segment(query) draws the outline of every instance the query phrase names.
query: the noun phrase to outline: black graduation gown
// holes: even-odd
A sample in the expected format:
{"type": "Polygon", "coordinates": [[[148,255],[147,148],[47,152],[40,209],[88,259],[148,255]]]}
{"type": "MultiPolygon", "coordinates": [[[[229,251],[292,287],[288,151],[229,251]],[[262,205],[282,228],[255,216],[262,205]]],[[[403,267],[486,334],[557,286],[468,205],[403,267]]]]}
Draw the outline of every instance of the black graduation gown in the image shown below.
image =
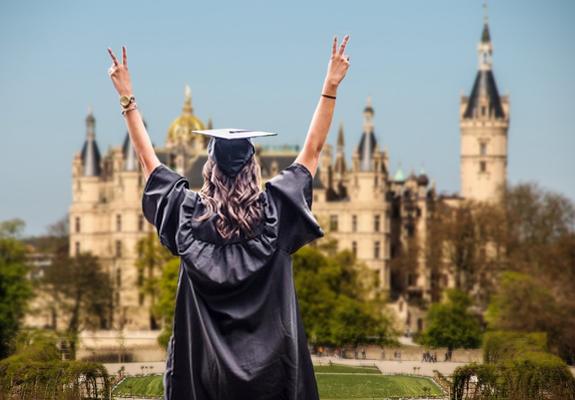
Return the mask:
{"type": "Polygon", "coordinates": [[[224,241],[215,229],[214,216],[200,224],[191,218],[203,213],[204,207],[200,196],[190,189],[186,179],[163,164],[155,168],[144,187],[142,205],[145,218],[156,227],[161,243],[181,259],[172,334],[169,342],[164,380],[164,396],[166,400],[262,400],[266,399],[311,400],[319,399],[316,382],[294,287],[291,254],[304,245],[325,234],[312,214],[312,175],[304,165],[294,162],[265,184],[265,190],[261,192],[265,206],[265,218],[254,235],[233,241],[224,241]]]}

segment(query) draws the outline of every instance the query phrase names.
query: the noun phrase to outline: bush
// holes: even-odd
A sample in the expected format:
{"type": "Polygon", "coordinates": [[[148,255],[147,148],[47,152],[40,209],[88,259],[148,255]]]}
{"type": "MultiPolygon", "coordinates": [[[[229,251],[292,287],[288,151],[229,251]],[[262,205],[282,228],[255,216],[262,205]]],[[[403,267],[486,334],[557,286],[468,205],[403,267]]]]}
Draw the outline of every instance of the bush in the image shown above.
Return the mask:
{"type": "Polygon", "coordinates": [[[500,361],[512,359],[518,355],[528,351],[539,351],[543,352],[547,351],[547,334],[538,332],[529,333],[510,331],[492,331],[485,334],[483,342],[483,358],[485,363],[496,363],[500,361]]]}
{"type": "Polygon", "coordinates": [[[571,400],[575,399],[575,379],[562,359],[547,352],[547,339],[545,333],[497,332],[491,332],[485,335],[484,344],[484,365],[471,364],[455,369],[453,376],[452,399],[457,400],[464,399],[473,392],[473,398],[478,400],[497,399],[522,400],[527,399],[571,400]]]}
{"type": "Polygon", "coordinates": [[[110,391],[110,380],[108,374],[103,365],[97,363],[80,361],[62,361],[56,343],[56,336],[51,333],[39,331],[27,331],[21,333],[15,341],[17,350],[15,354],[0,361],[0,399],[39,400],[53,400],[87,398],[102,398],[110,391]]]}

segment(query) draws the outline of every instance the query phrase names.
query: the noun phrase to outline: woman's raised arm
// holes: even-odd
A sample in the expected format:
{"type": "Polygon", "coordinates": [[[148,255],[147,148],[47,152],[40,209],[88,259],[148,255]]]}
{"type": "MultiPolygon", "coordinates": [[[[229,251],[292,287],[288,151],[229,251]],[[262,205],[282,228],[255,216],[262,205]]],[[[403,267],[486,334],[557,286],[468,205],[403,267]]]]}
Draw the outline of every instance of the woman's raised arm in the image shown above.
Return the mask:
{"type": "MultiPolygon", "coordinates": [[[[156,155],[145,127],[140,113],[134,104],[130,104],[124,114],[129,135],[139,160],[143,168],[144,175],[147,180],[152,171],[161,163],[156,155]]],[[[133,96],[130,76],[128,70],[126,46],[122,46],[122,63],[120,63],[110,48],[107,49],[112,59],[113,63],[109,70],[109,75],[119,95],[129,97],[133,96]]]]}
{"type": "Polygon", "coordinates": [[[311,122],[303,148],[294,161],[306,166],[314,177],[318,165],[320,153],[324,145],[332,119],[335,106],[335,100],[338,86],[343,79],[349,67],[349,56],[344,54],[345,48],[349,39],[349,35],[345,35],[341,45],[337,50],[337,36],[333,39],[331,55],[326,76],[324,82],[322,92],[311,122]]]}

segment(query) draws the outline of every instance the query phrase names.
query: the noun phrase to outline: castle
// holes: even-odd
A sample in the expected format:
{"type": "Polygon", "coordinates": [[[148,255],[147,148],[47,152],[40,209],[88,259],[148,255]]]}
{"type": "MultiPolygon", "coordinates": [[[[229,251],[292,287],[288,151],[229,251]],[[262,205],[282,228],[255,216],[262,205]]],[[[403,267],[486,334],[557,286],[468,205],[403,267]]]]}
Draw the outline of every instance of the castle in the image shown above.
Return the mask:
{"type": "MultiPolygon", "coordinates": [[[[509,124],[509,97],[499,95],[492,68],[492,46],[488,23],[486,19],[478,47],[479,64],[476,78],[469,96],[462,96],[460,104],[460,194],[451,196],[439,196],[432,180],[424,173],[405,175],[401,169],[391,173],[387,151],[381,150],[373,121],[374,109],[369,99],[363,111],[363,126],[349,166],[344,149],[345,134],[342,125],[338,129],[335,149],[328,143],[324,147],[318,169],[313,181],[313,212],[329,237],[337,239],[338,250],[349,249],[374,272],[380,290],[390,293],[391,303],[407,330],[414,332],[423,328],[423,312],[408,301],[413,296],[430,301],[432,278],[440,281],[443,288],[454,285],[451,276],[434,277],[422,258],[415,272],[406,277],[395,277],[390,264],[412,236],[425,246],[428,216],[435,203],[443,201],[455,206],[466,199],[496,201],[498,188],[507,181],[507,136],[509,124]],[[404,279],[407,291],[398,289],[397,279],[404,279]]],[[[70,255],[88,251],[98,257],[105,268],[114,278],[114,316],[107,324],[109,329],[140,331],[160,329],[151,322],[149,310],[150,300],[139,291],[136,243],[155,229],[144,220],[141,209],[141,197],[145,182],[134,150],[127,133],[121,146],[113,148],[104,155],[100,153],[96,138],[96,121],[91,112],[86,119],[86,138],[81,151],[75,155],[72,167],[72,203],[69,210],[70,242],[70,255]]],[[[212,128],[211,120],[207,125],[194,114],[190,90],[186,87],[182,112],[169,126],[164,147],[155,148],[159,160],[187,178],[192,190],[199,190],[203,183],[202,168],[207,158],[207,137],[191,131],[212,128]]],[[[299,150],[298,146],[263,147],[256,144],[256,157],[261,167],[262,181],[266,181],[293,162],[299,150]]]]}

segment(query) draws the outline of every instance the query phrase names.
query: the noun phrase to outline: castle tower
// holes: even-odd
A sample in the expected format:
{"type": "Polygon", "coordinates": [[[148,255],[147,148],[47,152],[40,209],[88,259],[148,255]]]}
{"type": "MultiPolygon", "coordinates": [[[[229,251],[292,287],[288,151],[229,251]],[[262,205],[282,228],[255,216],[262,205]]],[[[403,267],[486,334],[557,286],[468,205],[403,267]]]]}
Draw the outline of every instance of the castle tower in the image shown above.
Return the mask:
{"type": "Polygon", "coordinates": [[[483,201],[494,201],[498,199],[500,190],[506,182],[507,172],[507,148],[509,121],[509,96],[500,96],[496,84],[492,68],[492,56],[493,48],[490,35],[487,14],[485,14],[483,30],[478,48],[479,67],[470,96],[462,96],[460,106],[460,129],[461,133],[460,154],[460,193],[465,198],[483,201]]]}
{"type": "MultiPolygon", "coordinates": [[[[341,210],[344,222],[343,227],[348,231],[348,236],[342,239],[342,248],[351,248],[353,253],[360,254],[362,259],[373,272],[379,290],[388,290],[390,286],[389,254],[388,237],[386,218],[388,211],[386,175],[385,154],[379,147],[376,139],[373,118],[375,112],[369,97],[363,112],[363,124],[361,138],[352,155],[352,168],[346,175],[347,203],[341,210]]],[[[337,143],[343,149],[343,130],[337,143]]]]}
{"type": "Polygon", "coordinates": [[[90,110],[86,118],[86,138],[80,152],[75,155],[72,171],[73,179],[73,188],[72,192],[73,204],[70,209],[69,215],[70,237],[70,248],[69,252],[70,256],[75,256],[82,252],[94,252],[99,243],[90,243],[86,240],[87,236],[93,233],[97,228],[95,217],[89,213],[101,199],[101,194],[100,187],[102,179],[102,170],[101,157],[95,136],[95,118],[91,110],[90,110]]]}

